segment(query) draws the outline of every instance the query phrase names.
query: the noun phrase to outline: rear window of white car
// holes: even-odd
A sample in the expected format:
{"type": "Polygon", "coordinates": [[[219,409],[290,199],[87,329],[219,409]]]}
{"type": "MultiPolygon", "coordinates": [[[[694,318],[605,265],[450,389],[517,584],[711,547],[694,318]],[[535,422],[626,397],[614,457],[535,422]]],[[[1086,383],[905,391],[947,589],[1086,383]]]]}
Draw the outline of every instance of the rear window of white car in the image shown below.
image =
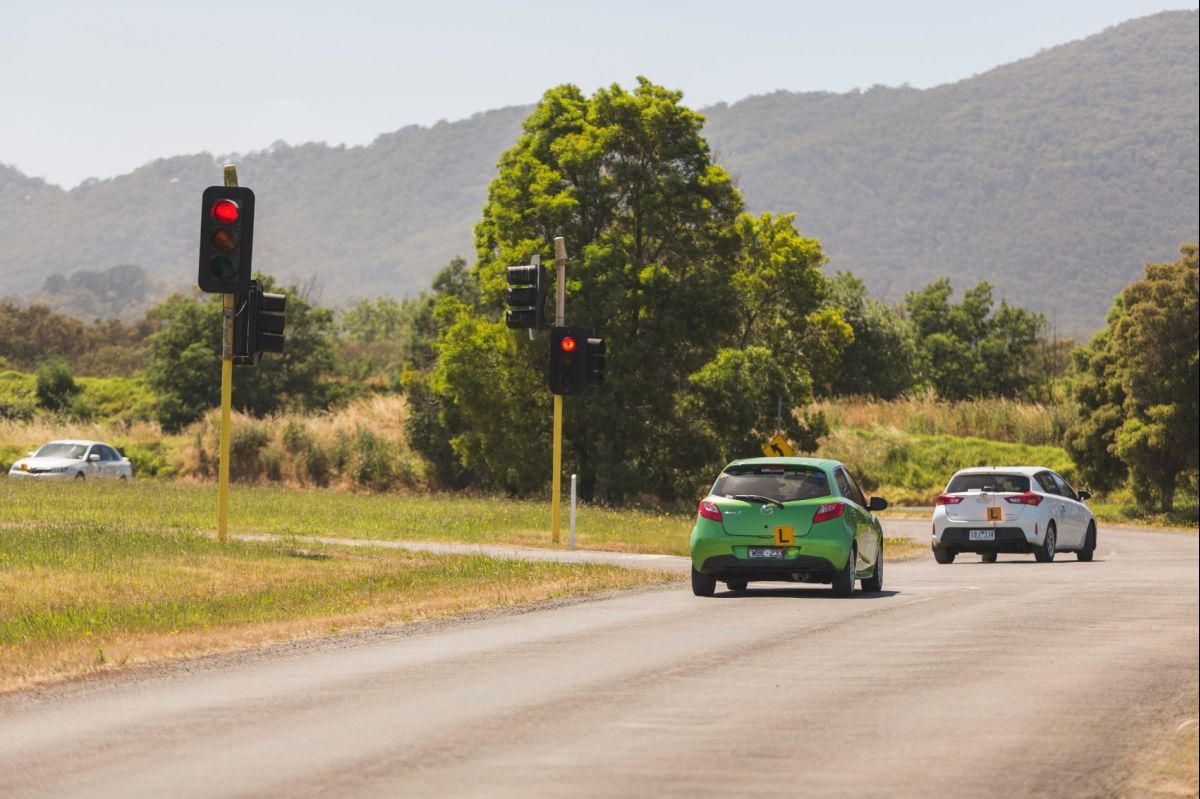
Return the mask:
{"type": "Polygon", "coordinates": [[[721,474],[714,485],[712,494],[720,496],[751,495],[767,497],[782,502],[819,498],[831,495],[828,480],[823,471],[809,467],[789,464],[775,465],[756,464],[732,467],[721,474]]]}
{"type": "Polygon", "coordinates": [[[947,490],[948,493],[964,493],[975,491],[1015,493],[1023,493],[1028,491],[1030,483],[1026,475],[994,473],[974,473],[972,474],[960,474],[953,477],[947,490]]]}

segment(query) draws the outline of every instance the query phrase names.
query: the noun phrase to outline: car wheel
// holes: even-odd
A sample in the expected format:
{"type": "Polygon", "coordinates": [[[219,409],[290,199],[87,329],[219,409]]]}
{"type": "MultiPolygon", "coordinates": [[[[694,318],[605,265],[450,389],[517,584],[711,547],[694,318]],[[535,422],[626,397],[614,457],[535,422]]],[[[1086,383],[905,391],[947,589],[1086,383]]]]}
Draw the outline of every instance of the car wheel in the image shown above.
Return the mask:
{"type": "Polygon", "coordinates": [[[745,591],[748,585],[748,581],[744,580],[733,580],[725,582],[727,587],[730,591],[745,591]]]}
{"type": "Polygon", "coordinates": [[[855,582],[855,569],[857,556],[856,550],[852,548],[846,563],[845,567],[836,574],[832,582],[832,591],[835,596],[842,597],[849,597],[853,595],[855,582]]]}
{"type": "Polygon", "coordinates": [[[997,560],[997,552],[985,552],[981,554],[981,558],[982,562],[987,563],[995,563],[997,560]]]}
{"type": "Polygon", "coordinates": [[[703,574],[696,570],[693,565],[691,573],[691,583],[693,592],[695,596],[711,597],[715,592],[716,580],[714,576],[703,574]]]}
{"type": "Polygon", "coordinates": [[[933,552],[936,562],[940,564],[950,564],[954,562],[956,555],[955,551],[941,547],[933,546],[933,552]]]}
{"type": "Polygon", "coordinates": [[[880,592],[883,587],[884,559],[882,546],[880,546],[872,576],[861,580],[861,587],[863,591],[870,592],[880,592]]]}
{"type": "Polygon", "coordinates": [[[84,473],[82,472],[77,472],[75,475],[75,479],[78,480],[85,480],[86,478],[84,473]]]}
{"type": "Polygon", "coordinates": [[[1076,553],[1079,561],[1084,562],[1092,562],[1096,545],[1096,531],[1094,522],[1090,523],[1086,534],[1084,547],[1076,553]]]}
{"type": "Polygon", "coordinates": [[[1047,527],[1043,544],[1034,551],[1036,562],[1053,562],[1056,552],[1056,527],[1052,521],[1047,527]]]}

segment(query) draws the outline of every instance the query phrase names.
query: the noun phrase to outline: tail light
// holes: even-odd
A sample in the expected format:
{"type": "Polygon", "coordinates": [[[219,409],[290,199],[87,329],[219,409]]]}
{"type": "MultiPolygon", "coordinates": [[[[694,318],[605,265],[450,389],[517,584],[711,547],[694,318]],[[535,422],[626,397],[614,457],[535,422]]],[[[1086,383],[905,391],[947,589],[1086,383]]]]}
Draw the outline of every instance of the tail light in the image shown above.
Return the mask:
{"type": "Polygon", "coordinates": [[[845,504],[834,502],[824,504],[819,507],[813,517],[812,523],[814,524],[840,517],[845,513],[845,504]]]}
{"type": "Polygon", "coordinates": [[[963,502],[963,497],[956,496],[951,494],[943,493],[936,498],[935,505],[954,505],[963,502]]]}
{"type": "Polygon", "coordinates": [[[700,502],[699,507],[699,515],[703,518],[717,522],[723,522],[723,516],[719,508],[712,502],[705,500],[700,502]]]}
{"type": "Polygon", "coordinates": [[[1034,506],[1039,505],[1043,498],[1042,495],[1033,492],[1027,491],[1018,495],[1004,497],[1005,501],[1012,504],[1020,504],[1034,506]]]}

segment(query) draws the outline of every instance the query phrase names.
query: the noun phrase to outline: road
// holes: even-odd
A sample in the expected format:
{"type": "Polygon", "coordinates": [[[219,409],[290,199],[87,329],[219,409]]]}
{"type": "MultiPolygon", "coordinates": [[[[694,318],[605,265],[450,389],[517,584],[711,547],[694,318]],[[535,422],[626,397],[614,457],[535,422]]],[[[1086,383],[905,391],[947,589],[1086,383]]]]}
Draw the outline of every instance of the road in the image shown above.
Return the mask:
{"type": "MultiPolygon", "coordinates": [[[[684,584],[518,613],[499,614],[198,661],[0,698],[0,797],[425,796],[722,796],[775,795],[924,797],[1105,796],[1113,792],[1150,732],[1183,721],[1194,710],[1198,668],[1198,543],[1195,535],[1102,531],[1096,562],[1083,564],[1066,555],[1050,565],[1015,556],[988,565],[968,556],[947,567],[926,559],[889,565],[883,594],[836,600],[824,588],[776,584],[740,595],[694,598],[684,584]]],[[[893,531],[920,536],[927,522],[889,523],[893,531]]]]}

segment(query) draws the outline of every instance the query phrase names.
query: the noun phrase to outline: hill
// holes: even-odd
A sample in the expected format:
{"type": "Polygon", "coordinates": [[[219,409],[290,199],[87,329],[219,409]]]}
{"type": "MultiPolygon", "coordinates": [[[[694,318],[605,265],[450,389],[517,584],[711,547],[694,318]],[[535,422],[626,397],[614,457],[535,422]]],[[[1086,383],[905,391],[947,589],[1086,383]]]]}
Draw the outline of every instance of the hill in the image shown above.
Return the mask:
{"type": "MultiPolygon", "coordinates": [[[[1112,297],[1151,260],[1172,260],[1180,243],[1199,237],[1198,13],[1181,10],[1139,19],[966,80],[926,90],[879,87],[845,94],[777,93],[705,109],[707,135],[719,161],[735,175],[751,209],[797,213],[800,229],[822,241],[832,260],[829,268],[854,271],[888,300],[949,273],[959,289],[986,278],[1010,301],[1046,313],[1063,333],[1087,334],[1100,327],[1112,297]]],[[[357,148],[281,144],[236,158],[242,184],[254,187],[258,200],[255,265],[288,281],[311,282],[323,301],[337,303],[363,296],[416,294],[453,255],[473,256],[472,232],[500,153],[514,143],[530,107],[511,107],[428,128],[407,127],[357,148]]],[[[198,200],[204,186],[219,182],[221,160],[205,154],[154,161],[126,176],[86,182],[68,192],[0,164],[0,293],[46,298],[46,290],[65,285],[48,277],[133,264],[166,288],[185,288],[194,282],[198,200]]]]}

